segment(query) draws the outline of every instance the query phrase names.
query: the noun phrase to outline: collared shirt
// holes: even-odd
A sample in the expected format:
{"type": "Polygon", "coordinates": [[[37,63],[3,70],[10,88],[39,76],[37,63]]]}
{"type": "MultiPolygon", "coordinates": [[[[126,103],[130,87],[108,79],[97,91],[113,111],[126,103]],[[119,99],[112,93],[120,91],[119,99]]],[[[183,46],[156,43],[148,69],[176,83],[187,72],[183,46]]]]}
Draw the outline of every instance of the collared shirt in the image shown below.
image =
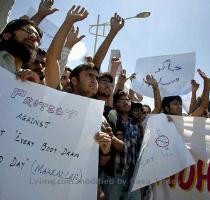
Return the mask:
{"type": "Polygon", "coordinates": [[[134,120],[129,120],[128,122],[122,123],[124,124],[125,132],[124,140],[125,144],[125,155],[126,153],[125,160],[125,169],[128,170],[134,170],[139,153],[143,138],[141,137],[140,130],[138,124],[133,121],[134,120]]]}
{"type": "Polygon", "coordinates": [[[113,177],[117,174],[126,175],[129,173],[129,176],[133,176],[132,175],[136,162],[137,161],[143,138],[138,125],[137,123],[134,123],[134,121],[130,119],[125,123],[123,123],[121,118],[115,110],[111,110],[108,115],[107,119],[111,126],[112,124],[113,135],[117,136],[118,131],[122,132],[123,140],[125,142],[124,149],[125,147],[124,152],[117,151],[112,145],[111,150],[111,156],[110,160],[107,164],[107,165],[103,166],[103,169],[106,174],[113,177]]]}
{"type": "Polygon", "coordinates": [[[122,172],[132,173],[135,167],[136,162],[138,158],[139,153],[142,141],[138,124],[134,123],[133,122],[130,118],[129,121],[125,122],[121,122],[121,126],[120,129],[124,128],[123,129],[123,140],[125,144],[124,147],[124,152],[116,152],[115,163],[115,168],[116,172],[122,172]]]}
{"type": "Polygon", "coordinates": [[[0,51],[0,67],[2,67],[7,70],[14,74],[16,73],[16,70],[15,59],[11,54],[6,51],[0,51]]]}

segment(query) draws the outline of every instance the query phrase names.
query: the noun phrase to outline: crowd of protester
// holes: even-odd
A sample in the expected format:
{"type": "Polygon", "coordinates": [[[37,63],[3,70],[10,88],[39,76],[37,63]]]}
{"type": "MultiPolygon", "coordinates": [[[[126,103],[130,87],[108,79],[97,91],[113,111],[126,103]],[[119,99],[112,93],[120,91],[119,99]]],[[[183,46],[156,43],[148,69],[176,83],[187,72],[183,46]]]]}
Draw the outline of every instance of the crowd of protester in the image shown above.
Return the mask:
{"type": "MultiPolygon", "coordinates": [[[[144,129],[148,114],[158,114],[162,112],[168,115],[177,115],[182,116],[182,100],[180,96],[172,96],[161,98],[158,83],[152,75],[146,75],[145,82],[153,89],[154,99],[154,107],[153,111],[147,104],[141,104],[143,97],[130,89],[128,92],[124,91],[125,82],[129,79],[132,81],[135,77],[134,73],[128,78],[124,69],[115,84],[116,73],[121,61],[119,57],[113,57],[111,61],[112,66],[111,71],[102,73],[100,69],[103,61],[113,40],[124,26],[124,19],[116,13],[110,18],[110,30],[107,36],[93,57],[86,57],[84,63],[71,70],[71,66],[67,66],[68,57],[73,46],[83,39],[84,35],[80,36],[79,29],[75,27],[75,23],[83,20],[88,17],[88,10],[79,6],[74,6],[70,9],[58,31],[54,37],[47,51],[39,47],[40,46],[43,33],[38,24],[46,17],[57,11],[53,4],[53,0],[41,0],[37,13],[31,18],[24,16],[7,23],[5,19],[8,15],[10,9],[15,2],[10,0],[1,7],[4,11],[4,15],[0,20],[0,66],[14,74],[23,81],[31,81],[65,92],[105,101],[104,114],[102,121],[101,130],[95,134],[95,140],[99,145],[99,170],[98,175],[100,179],[98,187],[98,199],[114,200],[127,199],[147,199],[147,188],[130,193],[129,186],[140,150],[142,141],[144,136],[144,129]]],[[[197,70],[204,83],[202,94],[199,98],[196,93],[200,85],[194,80],[192,80],[192,96],[188,116],[210,117],[209,91],[210,91],[209,79],[203,71],[197,70]]]]}

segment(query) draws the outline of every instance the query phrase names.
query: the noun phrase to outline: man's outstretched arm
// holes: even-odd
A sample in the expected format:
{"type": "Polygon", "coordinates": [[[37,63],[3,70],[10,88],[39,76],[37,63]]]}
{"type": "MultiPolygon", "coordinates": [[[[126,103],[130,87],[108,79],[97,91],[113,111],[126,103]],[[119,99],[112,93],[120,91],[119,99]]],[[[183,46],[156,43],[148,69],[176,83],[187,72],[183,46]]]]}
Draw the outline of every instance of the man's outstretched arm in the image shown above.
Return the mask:
{"type": "Polygon", "coordinates": [[[115,17],[112,17],[110,21],[111,27],[110,31],[105,39],[99,48],[94,57],[93,62],[96,67],[100,70],[101,65],[104,59],[111,44],[111,43],[117,34],[121,29],[124,25],[124,19],[120,17],[116,12],[114,16],[115,17]]]}

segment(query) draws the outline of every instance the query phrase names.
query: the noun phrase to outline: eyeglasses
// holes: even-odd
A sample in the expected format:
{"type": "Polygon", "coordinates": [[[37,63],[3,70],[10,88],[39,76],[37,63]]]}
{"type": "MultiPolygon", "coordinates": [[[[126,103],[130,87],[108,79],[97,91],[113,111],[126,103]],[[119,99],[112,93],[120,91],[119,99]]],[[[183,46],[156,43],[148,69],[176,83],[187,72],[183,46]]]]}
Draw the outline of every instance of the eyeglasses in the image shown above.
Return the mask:
{"type": "Polygon", "coordinates": [[[35,31],[31,29],[27,28],[23,28],[25,27],[19,29],[24,31],[30,35],[34,34],[36,37],[37,43],[38,41],[39,45],[41,40],[39,35],[38,32],[35,31]]]}

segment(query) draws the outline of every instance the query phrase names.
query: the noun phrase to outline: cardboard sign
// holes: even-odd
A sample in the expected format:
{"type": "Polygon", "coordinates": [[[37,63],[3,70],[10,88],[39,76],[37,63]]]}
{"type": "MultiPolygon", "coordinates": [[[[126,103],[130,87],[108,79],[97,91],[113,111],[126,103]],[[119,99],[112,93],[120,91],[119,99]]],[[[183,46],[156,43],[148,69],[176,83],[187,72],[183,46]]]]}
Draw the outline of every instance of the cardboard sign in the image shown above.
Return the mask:
{"type": "Polygon", "coordinates": [[[174,174],[195,163],[190,153],[187,149],[176,127],[173,122],[169,122],[166,115],[161,114],[150,116],[147,122],[145,133],[141,150],[138,161],[137,162],[136,169],[134,174],[132,191],[133,191],[161,180],[174,174]]]}
{"type": "Polygon", "coordinates": [[[191,85],[190,80],[194,79],[195,69],[195,53],[188,53],[184,54],[169,55],[152,57],[145,58],[141,58],[137,60],[135,71],[136,75],[136,79],[132,83],[132,89],[137,92],[144,95],[149,97],[153,97],[153,92],[151,86],[149,86],[144,82],[144,78],[148,75],[153,75],[157,81],[159,86],[160,92],[162,97],[169,96],[178,95],[182,95],[186,94],[191,91],[191,85]]]}
{"type": "Polygon", "coordinates": [[[1,114],[0,129],[0,200],[28,199],[32,200],[43,199],[59,200],[73,199],[84,199],[84,194],[87,199],[97,199],[98,154],[98,146],[94,139],[94,134],[100,130],[104,106],[104,102],[59,91],[34,83],[17,81],[14,75],[0,67],[0,72],[1,76],[0,81],[1,88],[0,89],[0,108],[1,114]]]}

